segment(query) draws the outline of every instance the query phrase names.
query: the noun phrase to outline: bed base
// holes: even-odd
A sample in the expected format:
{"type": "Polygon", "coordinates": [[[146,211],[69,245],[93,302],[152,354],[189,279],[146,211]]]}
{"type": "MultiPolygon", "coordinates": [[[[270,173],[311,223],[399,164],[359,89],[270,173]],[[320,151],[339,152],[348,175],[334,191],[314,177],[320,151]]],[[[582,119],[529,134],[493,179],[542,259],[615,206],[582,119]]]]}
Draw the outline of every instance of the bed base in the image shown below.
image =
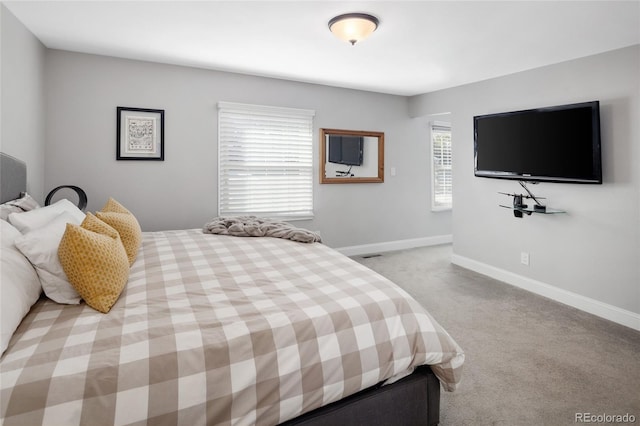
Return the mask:
{"type": "Polygon", "coordinates": [[[412,425],[423,425],[434,426],[439,424],[440,386],[439,381],[428,366],[421,366],[412,374],[391,385],[383,386],[375,386],[286,422],[281,426],[289,426],[300,425],[304,426],[345,425],[355,426],[412,425]]]}

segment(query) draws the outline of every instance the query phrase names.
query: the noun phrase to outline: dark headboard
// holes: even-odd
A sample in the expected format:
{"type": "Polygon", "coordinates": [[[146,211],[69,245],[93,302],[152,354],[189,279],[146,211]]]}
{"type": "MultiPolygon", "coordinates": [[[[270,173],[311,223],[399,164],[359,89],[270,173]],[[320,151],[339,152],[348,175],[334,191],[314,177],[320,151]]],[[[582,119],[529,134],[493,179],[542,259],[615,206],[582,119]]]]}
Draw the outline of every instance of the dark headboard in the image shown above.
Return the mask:
{"type": "Polygon", "coordinates": [[[18,159],[4,153],[0,153],[0,203],[19,198],[23,192],[26,192],[26,183],[27,179],[26,170],[26,163],[18,159]]]}

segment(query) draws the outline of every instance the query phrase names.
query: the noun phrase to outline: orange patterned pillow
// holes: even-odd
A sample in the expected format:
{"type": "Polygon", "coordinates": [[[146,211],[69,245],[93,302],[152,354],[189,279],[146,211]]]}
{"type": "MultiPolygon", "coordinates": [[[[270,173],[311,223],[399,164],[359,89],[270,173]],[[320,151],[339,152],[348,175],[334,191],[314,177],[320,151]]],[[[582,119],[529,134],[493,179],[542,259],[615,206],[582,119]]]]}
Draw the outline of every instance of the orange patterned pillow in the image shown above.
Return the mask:
{"type": "Polygon", "coordinates": [[[66,230],[59,245],[58,254],[61,264],[69,281],[89,306],[103,313],[107,313],[118,299],[128,280],[130,267],[127,254],[116,230],[90,213],[89,212],[81,225],[67,224],[66,230]]]}
{"type": "Polygon", "coordinates": [[[110,197],[105,205],[102,209],[101,211],[104,212],[111,212],[124,213],[131,214],[131,212],[118,202],[114,199],[110,197]]]}
{"type": "Polygon", "coordinates": [[[114,228],[119,234],[123,245],[127,254],[129,264],[132,265],[136,259],[139,248],[141,244],[142,235],[140,226],[136,218],[131,214],[111,212],[96,212],[96,217],[114,228]]]}
{"type": "Polygon", "coordinates": [[[130,266],[134,263],[141,244],[142,236],[142,232],[138,221],[132,213],[111,197],[100,212],[96,212],[97,217],[111,226],[118,231],[128,257],[130,266]]]}

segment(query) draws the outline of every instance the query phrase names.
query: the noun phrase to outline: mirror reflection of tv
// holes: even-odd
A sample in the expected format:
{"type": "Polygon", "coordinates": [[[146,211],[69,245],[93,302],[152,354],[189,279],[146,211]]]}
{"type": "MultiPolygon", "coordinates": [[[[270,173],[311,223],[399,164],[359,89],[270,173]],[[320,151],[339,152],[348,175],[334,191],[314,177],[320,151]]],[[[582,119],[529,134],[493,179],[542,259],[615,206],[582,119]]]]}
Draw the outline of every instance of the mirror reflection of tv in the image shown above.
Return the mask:
{"type": "Polygon", "coordinates": [[[362,165],[363,159],[363,146],[364,138],[360,136],[352,136],[328,135],[329,140],[328,147],[329,145],[328,161],[331,163],[354,166],[358,166],[362,165]]]}
{"type": "Polygon", "coordinates": [[[588,102],[526,110],[484,115],[474,117],[474,134],[475,176],[532,181],[602,184],[602,178],[599,101],[588,102]]]}

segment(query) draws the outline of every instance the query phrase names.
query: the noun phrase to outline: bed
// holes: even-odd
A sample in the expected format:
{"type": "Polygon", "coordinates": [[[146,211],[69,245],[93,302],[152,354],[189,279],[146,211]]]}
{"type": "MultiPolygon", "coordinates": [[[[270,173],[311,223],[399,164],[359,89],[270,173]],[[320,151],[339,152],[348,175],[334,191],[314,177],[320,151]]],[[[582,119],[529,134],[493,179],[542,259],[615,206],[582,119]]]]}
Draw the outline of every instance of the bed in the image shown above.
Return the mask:
{"type": "MultiPolygon", "coordinates": [[[[1,418],[4,425],[23,424],[185,424],[291,425],[350,424],[438,424],[440,388],[453,392],[461,378],[464,353],[446,331],[410,296],[387,279],[320,243],[306,244],[278,238],[247,238],[206,234],[198,229],[143,233],[138,255],[130,268],[127,284],[108,313],[100,313],[86,304],[58,304],[42,294],[21,321],[0,360],[0,388],[1,418]]],[[[10,170],[21,169],[20,162],[3,155],[2,203],[20,195],[26,185],[22,178],[5,180],[5,164],[11,163],[10,170]]]]}

